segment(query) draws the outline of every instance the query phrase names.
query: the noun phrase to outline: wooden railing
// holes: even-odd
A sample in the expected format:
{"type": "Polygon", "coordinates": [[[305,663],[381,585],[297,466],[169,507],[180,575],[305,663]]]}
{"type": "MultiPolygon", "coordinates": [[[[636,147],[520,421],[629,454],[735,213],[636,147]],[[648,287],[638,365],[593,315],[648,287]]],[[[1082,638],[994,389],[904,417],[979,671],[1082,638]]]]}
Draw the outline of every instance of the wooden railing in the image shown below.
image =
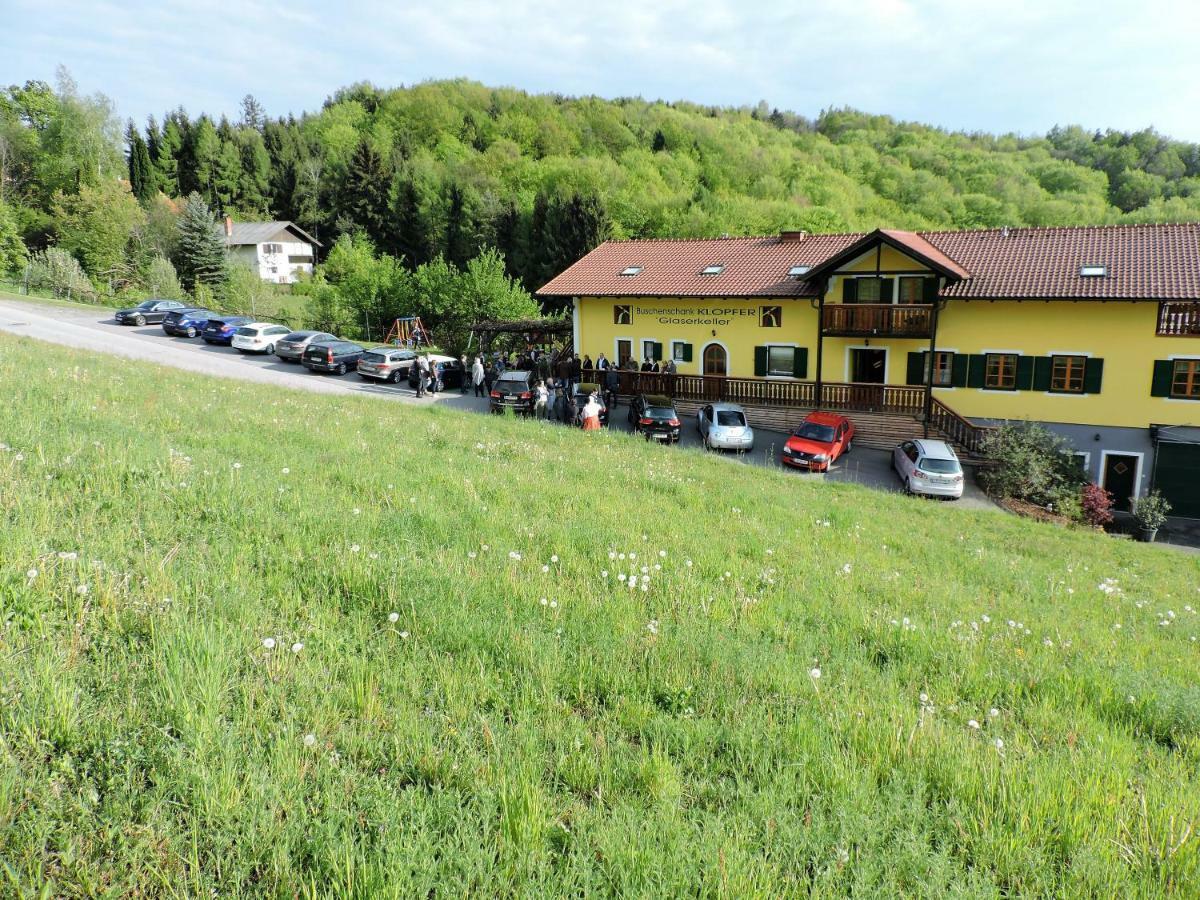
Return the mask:
{"type": "Polygon", "coordinates": [[[827,304],[822,310],[822,332],[829,336],[888,336],[929,337],[932,329],[932,306],[913,304],[855,304],[827,304]]]}
{"type": "Polygon", "coordinates": [[[1164,302],[1159,304],[1159,310],[1157,332],[1157,336],[1177,336],[1200,337],[1200,302],[1164,302]]]}
{"type": "Polygon", "coordinates": [[[974,425],[948,407],[935,396],[931,403],[930,418],[928,424],[953,441],[973,454],[978,455],[982,452],[984,441],[991,429],[987,427],[974,425]]]}

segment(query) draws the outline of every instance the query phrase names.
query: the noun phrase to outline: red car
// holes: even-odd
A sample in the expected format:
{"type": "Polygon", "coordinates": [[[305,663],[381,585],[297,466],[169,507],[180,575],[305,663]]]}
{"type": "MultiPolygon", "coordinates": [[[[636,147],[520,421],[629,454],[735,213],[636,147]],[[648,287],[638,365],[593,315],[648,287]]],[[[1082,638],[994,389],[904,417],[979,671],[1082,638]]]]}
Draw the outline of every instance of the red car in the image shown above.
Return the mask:
{"type": "Polygon", "coordinates": [[[817,471],[828,471],[832,463],[843,454],[851,451],[855,431],[853,423],[843,415],[816,411],[809,414],[793,432],[787,441],[781,455],[781,462],[787,465],[817,471]]]}

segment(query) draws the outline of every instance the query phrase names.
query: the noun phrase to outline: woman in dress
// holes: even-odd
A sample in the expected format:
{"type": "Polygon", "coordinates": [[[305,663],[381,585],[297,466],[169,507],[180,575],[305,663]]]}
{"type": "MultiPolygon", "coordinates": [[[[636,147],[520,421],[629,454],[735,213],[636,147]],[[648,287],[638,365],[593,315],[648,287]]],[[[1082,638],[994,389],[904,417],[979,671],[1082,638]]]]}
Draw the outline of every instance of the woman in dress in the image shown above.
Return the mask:
{"type": "Polygon", "coordinates": [[[583,431],[597,431],[601,429],[600,416],[601,407],[594,392],[589,397],[581,413],[583,431]]]}

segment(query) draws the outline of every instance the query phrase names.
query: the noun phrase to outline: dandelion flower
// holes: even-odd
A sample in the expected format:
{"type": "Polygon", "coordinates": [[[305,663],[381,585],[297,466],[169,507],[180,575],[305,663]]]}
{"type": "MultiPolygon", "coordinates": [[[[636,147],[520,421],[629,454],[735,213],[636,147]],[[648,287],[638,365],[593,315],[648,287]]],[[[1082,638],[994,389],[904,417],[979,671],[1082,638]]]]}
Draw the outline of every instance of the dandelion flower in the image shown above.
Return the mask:
{"type": "Polygon", "coordinates": [[[550,559],[551,564],[555,564],[559,562],[559,557],[556,555],[552,555],[550,559]]]}
{"type": "Polygon", "coordinates": [[[617,557],[615,551],[609,551],[608,556],[609,560],[615,560],[617,557]]]}
{"type": "Polygon", "coordinates": [[[632,560],[636,560],[637,558],[637,554],[633,552],[632,551],[629,555],[629,559],[632,560]]]}
{"type": "Polygon", "coordinates": [[[542,567],[542,571],[543,573],[547,573],[551,570],[550,569],[549,565],[543,565],[542,567]]]}
{"type": "Polygon", "coordinates": [[[981,727],[979,722],[974,719],[970,719],[967,724],[970,728],[978,730],[981,727]]]}
{"type": "Polygon", "coordinates": [[[659,628],[659,624],[657,620],[653,619],[647,623],[647,630],[653,635],[657,635],[659,628]]]}
{"type": "Polygon", "coordinates": [[[291,651],[295,654],[300,653],[304,648],[304,644],[301,642],[296,642],[291,645],[291,651]]]}
{"type": "Polygon", "coordinates": [[[688,559],[685,562],[685,566],[689,568],[690,568],[694,565],[693,564],[692,560],[688,559]]]}
{"type": "Polygon", "coordinates": [[[1004,743],[1002,739],[996,738],[994,742],[995,746],[997,750],[1004,750],[1004,743]]]}
{"type": "Polygon", "coordinates": [[[926,693],[922,692],[919,696],[919,699],[922,704],[928,703],[929,698],[926,693]]]}
{"type": "Polygon", "coordinates": [[[315,735],[311,733],[307,733],[303,739],[303,743],[305,747],[311,747],[315,745],[316,741],[315,735]]]}
{"type": "Polygon", "coordinates": [[[558,607],[558,604],[556,600],[551,600],[549,604],[550,608],[554,609],[558,607]]]}
{"type": "Polygon", "coordinates": [[[608,577],[608,571],[606,570],[602,570],[600,574],[602,579],[607,579],[608,577]]]}
{"type": "Polygon", "coordinates": [[[621,561],[626,559],[626,554],[622,552],[622,554],[621,552],[618,557],[621,561]]]}
{"type": "Polygon", "coordinates": [[[236,470],[242,468],[242,464],[239,462],[235,462],[232,467],[236,470]]]}
{"type": "Polygon", "coordinates": [[[406,639],[409,637],[409,633],[407,630],[399,631],[399,637],[402,639],[406,639]]]}
{"type": "Polygon", "coordinates": [[[356,516],[361,514],[361,509],[359,508],[355,508],[352,510],[352,514],[356,516]]]}
{"type": "Polygon", "coordinates": [[[667,555],[667,551],[665,550],[659,550],[658,554],[660,558],[665,558],[667,555]]]}
{"type": "Polygon", "coordinates": [[[994,719],[1000,715],[1000,711],[996,708],[992,707],[989,711],[989,716],[994,719]]]}
{"type": "Polygon", "coordinates": [[[622,582],[624,582],[627,578],[626,574],[622,572],[623,573],[618,573],[618,580],[622,582]]]}
{"type": "Polygon", "coordinates": [[[35,579],[38,575],[38,570],[35,568],[31,568],[27,571],[26,575],[29,580],[35,579]]]}
{"type": "Polygon", "coordinates": [[[989,615],[982,615],[981,617],[981,621],[986,624],[991,622],[989,615]]]}
{"type": "Polygon", "coordinates": [[[545,606],[549,605],[548,604],[548,598],[544,597],[540,599],[540,605],[545,606]]]}
{"type": "Polygon", "coordinates": [[[842,566],[841,570],[843,574],[850,574],[852,569],[851,564],[846,563],[842,566]]]}
{"type": "Polygon", "coordinates": [[[265,649],[270,650],[274,649],[276,645],[276,640],[272,637],[268,637],[262,640],[262,645],[265,649]]]}
{"type": "Polygon", "coordinates": [[[474,551],[469,551],[468,554],[468,558],[470,559],[474,559],[477,557],[477,553],[474,551]]]}
{"type": "Polygon", "coordinates": [[[811,678],[815,680],[820,679],[822,673],[820,667],[813,667],[809,673],[811,678]]]}
{"type": "Polygon", "coordinates": [[[390,612],[387,618],[389,622],[394,624],[398,621],[399,617],[398,612],[390,612]]]}
{"type": "Polygon", "coordinates": [[[88,585],[84,584],[77,585],[76,592],[77,594],[82,596],[87,595],[89,590],[88,585]]]}
{"type": "Polygon", "coordinates": [[[281,469],[281,474],[286,475],[290,474],[290,468],[286,467],[285,467],[281,469]]]}
{"type": "Polygon", "coordinates": [[[352,553],[357,553],[361,550],[360,545],[356,544],[352,544],[350,548],[352,553]]]}

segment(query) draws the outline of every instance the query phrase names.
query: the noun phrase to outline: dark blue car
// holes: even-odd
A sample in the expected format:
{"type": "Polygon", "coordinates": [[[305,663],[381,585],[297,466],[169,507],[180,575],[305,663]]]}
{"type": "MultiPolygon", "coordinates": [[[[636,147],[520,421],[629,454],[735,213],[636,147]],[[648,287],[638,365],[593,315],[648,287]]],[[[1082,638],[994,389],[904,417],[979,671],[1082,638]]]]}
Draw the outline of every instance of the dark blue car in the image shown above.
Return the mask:
{"type": "Polygon", "coordinates": [[[166,334],[174,336],[196,337],[202,332],[209,318],[218,315],[210,310],[197,308],[189,308],[181,310],[169,312],[163,320],[161,327],[166,334]]]}
{"type": "Polygon", "coordinates": [[[251,323],[254,319],[244,316],[228,316],[217,318],[209,318],[201,333],[202,339],[209,344],[217,344],[230,345],[237,328],[242,325],[251,323]]]}

